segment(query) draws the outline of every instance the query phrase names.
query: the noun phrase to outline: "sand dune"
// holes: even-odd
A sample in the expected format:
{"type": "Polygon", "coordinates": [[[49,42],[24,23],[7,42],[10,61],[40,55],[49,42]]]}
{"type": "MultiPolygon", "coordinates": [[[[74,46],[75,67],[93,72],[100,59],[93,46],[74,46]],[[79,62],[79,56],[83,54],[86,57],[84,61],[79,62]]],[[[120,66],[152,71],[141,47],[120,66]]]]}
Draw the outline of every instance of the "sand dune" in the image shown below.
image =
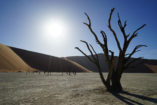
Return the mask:
{"type": "MultiPolygon", "coordinates": [[[[142,59],[140,62],[145,62],[143,64],[139,65],[138,66],[138,67],[130,69],[128,69],[124,72],[135,73],[153,73],[155,72],[156,74],[157,70],[157,60],[146,59],[142,59]]],[[[96,66],[94,66],[96,65],[92,63],[84,56],[70,56],[72,57],[67,57],[67,59],[69,59],[80,64],[81,65],[92,71],[97,72],[98,70],[96,66]]],[[[101,67],[103,71],[104,72],[108,72],[107,65],[105,61],[104,63],[105,59],[105,58],[103,54],[98,54],[99,58],[99,60],[101,67]]],[[[139,62],[135,62],[137,63],[134,63],[134,65],[138,64],[139,62]]],[[[114,58],[117,59],[117,57],[114,58]]]]}
{"type": "Polygon", "coordinates": [[[148,68],[150,68],[153,72],[157,73],[157,65],[145,64],[148,68]]]}
{"type": "Polygon", "coordinates": [[[56,56],[51,56],[35,52],[24,50],[17,48],[9,47],[17,54],[28,64],[32,67],[42,71],[55,72],[70,72],[68,71],[73,72],[73,71],[76,72],[90,72],[90,70],[89,70],[77,63],[75,63],[71,61],[64,58],[54,57],[56,56]]]}
{"type": "Polygon", "coordinates": [[[92,72],[92,71],[88,69],[77,63],[73,61],[66,58],[64,58],[65,60],[73,64],[74,65],[75,65],[87,72],[92,72]]]}
{"type": "MultiPolygon", "coordinates": [[[[2,68],[5,64],[6,70],[14,69],[18,69],[22,68],[20,67],[13,66],[13,63],[18,62],[22,62],[22,60],[27,63],[27,64],[33,68],[43,71],[56,72],[66,72],[70,71],[83,72],[89,72],[93,71],[96,72],[98,71],[96,66],[87,59],[86,57],[82,56],[75,56],[63,58],[56,57],[43,54],[35,52],[25,50],[17,48],[11,47],[9,47],[14,51],[9,50],[8,55],[8,60],[12,60],[11,59],[13,60],[8,62],[5,58],[5,62],[1,63],[0,66],[2,66],[2,68]],[[9,56],[13,55],[20,56],[17,58],[21,60],[20,61],[15,59],[13,56],[13,58],[9,57],[9,56]],[[14,55],[9,53],[12,52],[13,54],[13,51],[15,52],[14,55]],[[20,57],[22,58],[19,58],[20,57]],[[10,66],[7,66],[8,65],[10,66]]],[[[143,59],[144,63],[136,68],[130,69],[129,69],[125,72],[138,73],[152,73],[157,72],[157,60],[155,60],[143,59]]],[[[103,54],[99,54],[100,62],[101,67],[104,72],[107,72],[107,66],[105,62],[105,58],[103,54]]],[[[1,59],[3,62],[3,55],[6,54],[4,50],[3,52],[0,53],[1,55],[1,59]]],[[[25,65],[27,65],[24,63],[18,63],[18,66],[25,65]]],[[[27,68],[26,66],[22,66],[22,67],[26,67],[27,68]]],[[[8,47],[5,49],[9,49],[8,47]]],[[[118,58],[116,57],[115,57],[116,59],[118,58]]],[[[5,45],[0,45],[3,46],[5,45]]],[[[5,69],[4,67],[3,70],[5,69]]],[[[1,70],[2,72],[2,69],[1,70]]]]}
{"type": "Polygon", "coordinates": [[[21,71],[23,72],[28,71],[32,71],[36,70],[32,68],[28,65],[15,53],[8,47],[2,44],[0,44],[0,72],[11,72],[9,71],[14,72],[21,71]]]}

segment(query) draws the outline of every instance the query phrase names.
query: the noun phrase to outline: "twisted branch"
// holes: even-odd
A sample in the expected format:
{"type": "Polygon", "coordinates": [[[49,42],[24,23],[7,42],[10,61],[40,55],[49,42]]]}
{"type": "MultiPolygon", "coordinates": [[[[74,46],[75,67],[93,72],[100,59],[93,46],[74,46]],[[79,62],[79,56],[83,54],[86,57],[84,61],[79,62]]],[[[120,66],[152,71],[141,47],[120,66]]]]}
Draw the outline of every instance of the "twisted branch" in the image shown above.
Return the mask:
{"type": "Polygon", "coordinates": [[[126,57],[126,62],[131,59],[131,57],[137,52],[141,50],[137,50],[142,47],[148,47],[145,45],[137,45],[130,54],[129,53],[127,59],[126,57]]]}
{"type": "Polygon", "coordinates": [[[75,47],[75,49],[77,49],[79,51],[85,56],[93,63],[95,63],[93,59],[92,59],[79,48],[80,47],[75,47]]]}
{"type": "Polygon", "coordinates": [[[120,45],[119,41],[115,32],[111,26],[111,21],[112,15],[114,11],[114,8],[112,8],[110,14],[108,21],[108,26],[110,30],[113,34],[117,44],[119,50],[121,51],[122,50],[120,45]]]}

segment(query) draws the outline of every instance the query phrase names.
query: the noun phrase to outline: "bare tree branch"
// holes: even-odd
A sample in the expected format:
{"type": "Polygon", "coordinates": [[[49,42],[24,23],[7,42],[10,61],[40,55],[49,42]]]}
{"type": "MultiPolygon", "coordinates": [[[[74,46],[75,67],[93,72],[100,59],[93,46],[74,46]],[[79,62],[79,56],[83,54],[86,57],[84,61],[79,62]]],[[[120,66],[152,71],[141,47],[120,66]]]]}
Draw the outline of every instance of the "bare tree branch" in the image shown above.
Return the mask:
{"type": "Polygon", "coordinates": [[[100,46],[102,48],[105,55],[107,59],[108,64],[109,62],[108,50],[107,46],[107,39],[104,38],[107,38],[105,34],[105,32],[101,32],[103,37],[106,45],[104,46],[105,45],[101,43],[96,34],[93,30],[91,24],[91,20],[86,12],[85,14],[87,18],[89,23],[84,23],[89,29],[92,34],[94,37],[96,41],[100,46]],[[105,41],[105,40],[106,40],[106,41],[105,41]]]}
{"type": "Polygon", "coordinates": [[[104,44],[105,45],[107,45],[107,36],[105,32],[104,31],[100,31],[101,34],[103,38],[104,44]]]}
{"type": "Polygon", "coordinates": [[[121,51],[122,50],[120,45],[119,41],[115,32],[111,26],[111,21],[112,15],[114,11],[114,8],[112,8],[110,14],[108,21],[108,26],[110,30],[113,34],[117,44],[119,50],[121,51]]]}
{"type": "Polygon", "coordinates": [[[89,23],[85,23],[84,21],[84,23],[89,29],[95,38],[96,42],[100,45],[102,46],[103,45],[98,38],[96,34],[93,30],[91,24],[91,20],[86,12],[85,14],[87,18],[89,23]]]}
{"type": "Polygon", "coordinates": [[[137,37],[138,33],[137,34],[138,31],[146,26],[146,24],[145,24],[141,26],[135,30],[131,36],[128,41],[129,44],[133,38],[137,37]]]}
{"type": "Polygon", "coordinates": [[[87,42],[82,40],[80,41],[86,44],[86,46],[91,54],[92,57],[95,62],[97,61],[95,57],[94,56],[94,55],[89,46],[87,42]]]}
{"type": "Polygon", "coordinates": [[[120,18],[119,13],[118,14],[118,24],[121,31],[123,35],[125,41],[127,41],[128,34],[127,36],[125,30],[125,29],[127,25],[127,21],[124,22],[124,24],[123,26],[120,18]]]}
{"type": "Polygon", "coordinates": [[[129,53],[127,58],[126,59],[126,63],[130,58],[131,60],[131,57],[137,52],[141,50],[137,50],[142,47],[148,47],[145,45],[137,45],[130,54],[129,53]]]}
{"type": "Polygon", "coordinates": [[[111,57],[110,61],[112,61],[114,58],[114,52],[110,50],[108,51],[111,53],[111,57]]]}
{"type": "Polygon", "coordinates": [[[109,61],[109,56],[108,52],[109,54],[108,48],[107,37],[105,32],[104,31],[100,31],[100,33],[101,33],[103,37],[104,45],[102,46],[104,49],[103,48],[104,54],[108,63],[109,64],[110,64],[109,61]]]}
{"type": "Polygon", "coordinates": [[[93,63],[94,63],[96,62],[92,59],[86,54],[78,47],[75,47],[75,49],[77,49],[79,51],[85,56],[93,63]]]}
{"type": "Polygon", "coordinates": [[[90,46],[95,54],[97,60],[99,63],[99,58],[96,52],[91,44],[90,45],[90,46]]]}
{"type": "Polygon", "coordinates": [[[107,78],[107,82],[110,86],[110,81],[112,77],[112,73],[114,72],[114,52],[110,50],[108,51],[111,53],[111,57],[110,62],[111,62],[109,66],[111,66],[109,68],[109,72],[107,78]]]}
{"type": "Polygon", "coordinates": [[[138,32],[138,31],[146,26],[146,24],[143,24],[143,25],[136,29],[133,33],[134,34],[138,32]]]}
{"type": "Polygon", "coordinates": [[[91,20],[88,15],[87,13],[84,13],[86,16],[88,20],[88,25],[87,23],[83,23],[86,24],[87,26],[90,25],[91,27],[91,20]]]}

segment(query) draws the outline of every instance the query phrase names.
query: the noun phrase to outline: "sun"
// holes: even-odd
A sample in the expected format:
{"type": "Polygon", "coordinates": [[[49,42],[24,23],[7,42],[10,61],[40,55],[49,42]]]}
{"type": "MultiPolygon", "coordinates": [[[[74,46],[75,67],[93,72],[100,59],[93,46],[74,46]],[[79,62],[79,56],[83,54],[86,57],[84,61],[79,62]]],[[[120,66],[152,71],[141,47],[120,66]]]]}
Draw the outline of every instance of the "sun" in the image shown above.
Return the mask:
{"type": "Polygon", "coordinates": [[[65,39],[67,37],[68,31],[68,25],[65,23],[67,22],[62,19],[56,18],[50,18],[52,19],[47,19],[42,23],[41,27],[42,35],[46,38],[50,39],[57,40],[65,39]]]}

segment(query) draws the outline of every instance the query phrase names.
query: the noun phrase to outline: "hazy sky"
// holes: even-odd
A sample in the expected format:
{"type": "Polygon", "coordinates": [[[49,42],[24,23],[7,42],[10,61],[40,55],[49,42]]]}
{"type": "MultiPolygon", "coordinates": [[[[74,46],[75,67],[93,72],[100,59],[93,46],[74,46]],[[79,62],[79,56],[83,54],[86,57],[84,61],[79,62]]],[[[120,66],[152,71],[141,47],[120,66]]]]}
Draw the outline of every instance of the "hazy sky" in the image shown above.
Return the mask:
{"type": "Polygon", "coordinates": [[[117,25],[117,12],[119,12],[122,20],[127,20],[128,24],[127,28],[127,32],[130,33],[134,31],[138,27],[143,24],[147,24],[148,25],[139,32],[139,36],[134,40],[130,46],[129,50],[133,49],[135,45],[140,44],[145,44],[149,46],[146,48],[141,48],[142,51],[134,55],[134,57],[142,56],[145,58],[157,59],[157,12],[156,14],[157,8],[157,0],[0,0],[0,43],[11,46],[28,50],[60,57],[64,56],[83,55],[73,48],[77,46],[79,47],[89,54],[84,45],[79,40],[86,40],[94,46],[98,53],[101,53],[102,51],[95,41],[93,37],[85,25],[81,23],[88,21],[84,15],[86,11],[91,18],[93,27],[101,39],[100,30],[104,30],[108,36],[109,48],[115,52],[117,56],[118,52],[116,44],[115,46],[115,41],[113,38],[113,36],[107,27],[107,21],[111,8],[116,8],[113,17],[112,26],[116,31],[121,42],[123,42],[122,34],[121,34],[117,25]],[[66,30],[64,34],[58,37],[54,36],[54,32],[58,29],[54,29],[52,37],[51,35],[47,36],[45,31],[49,31],[51,19],[58,19],[57,22],[62,22],[56,27],[62,28],[66,30]],[[46,28],[44,31],[44,26],[46,28]]]}

